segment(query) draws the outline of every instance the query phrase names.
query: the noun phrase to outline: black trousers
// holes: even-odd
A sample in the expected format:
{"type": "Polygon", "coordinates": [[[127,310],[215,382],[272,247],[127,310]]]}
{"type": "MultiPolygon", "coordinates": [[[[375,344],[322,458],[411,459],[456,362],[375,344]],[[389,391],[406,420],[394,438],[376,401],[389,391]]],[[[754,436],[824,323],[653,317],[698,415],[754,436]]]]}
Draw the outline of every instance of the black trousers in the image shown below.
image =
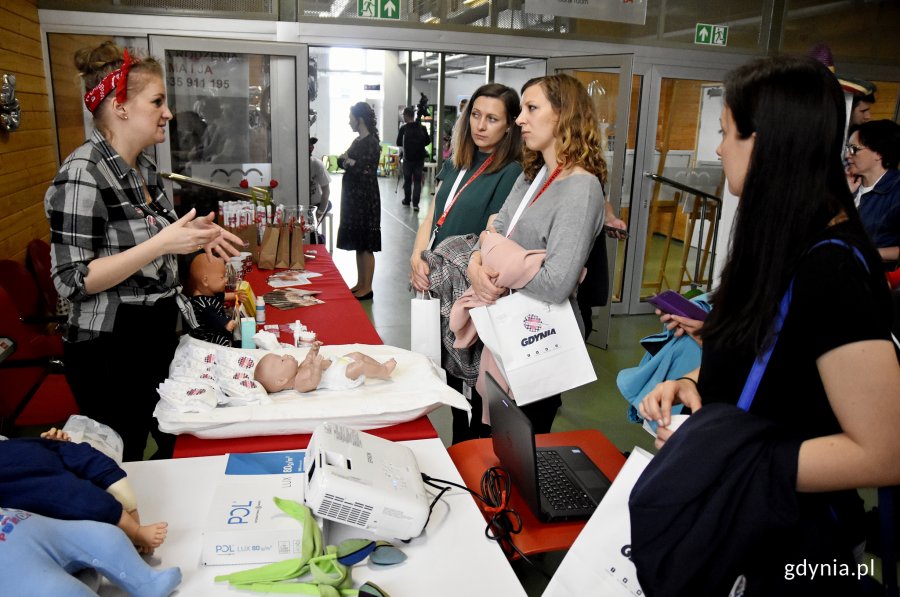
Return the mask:
{"type": "MultiPolygon", "coordinates": [[[[482,398],[473,387],[470,402],[472,407],[470,423],[468,417],[469,413],[461,409],[451,408],[452,420],[452,444],[472,439],[490,437],[490,427],[482,423],[482,398]]],[[[463,380],[448,373],[447,378],[447,384],[458,392],[463,393],[463,380]]]]}
{"type": "Polygon", "coordinates": [[[408,204],[411,201],[414,206],[418,205],[420,200],[424,169],[424,160],[415,160],[403,159],[403,175],[404,203],[408,204]]]}
{"type": "MultiPolygon", "coordinates": [[[[483,399],[473,387],[470,403],[472,407],[471,423],[468,419],[468,413],[461,409],[451,408],[452,420],[452,443],[455,444],[466,440],[490,437],[491,433],[491,427],[481,422],[483,399]]],[[[561,405],[561,394],[556,394],[545,399],[519,407],[530,420],[535,434],[550,432],[556,415],[561,405]]],[[[447,374],[447,382],[449,386],[461,393],[463,382],[460,378],[447,374]]]]}
{"type": "Polygon", "coordinates": [[[81,413],[111,427],[121,435],[124,445],[124,461],[142,460],[147,442],[148,433],[152,433],[159,449],[152,458],[170,458],[173,451],[176,436],[160,432],[152,413],[159,398],[155,388],[165,379],[177,345],[176,327],[180,312],[174,298],[160,300],[154,306],[120,305],[116,314],[113,332],[92,340],[65,344],[66,376],[81,413]]]}

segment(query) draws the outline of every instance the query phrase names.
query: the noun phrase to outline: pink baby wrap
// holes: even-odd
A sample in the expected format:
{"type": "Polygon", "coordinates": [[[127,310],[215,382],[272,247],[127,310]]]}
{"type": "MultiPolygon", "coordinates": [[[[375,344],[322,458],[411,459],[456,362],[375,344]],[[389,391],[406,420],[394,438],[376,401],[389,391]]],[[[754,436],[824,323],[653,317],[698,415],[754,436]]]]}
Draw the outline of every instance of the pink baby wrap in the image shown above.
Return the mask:
{"type": "MultiPolygon", "coordinates": [[[[522,288],[536,275],[544,260],[546,250],[525,250],[515,242],[498,233],[483,231],[480,237],[480,243],[483,265],[500,273],[495,285],[507,288],[516,289],[522,288]]],[[[467,311],[486,304],[475,296],[474,290],[470,287],[453,305],[450,316],[449,325],[456,338],[455,347],[464,348],[472,345],[477,339],[477,331],[467,311]]],[[[478,378],[475,387],[479,394],[484,397],[482,419],[485,424],[489,424],[488,406],[486,396],[485,373],[489,371],[502,387],[508,391],[505,379],[489,350],[485,347],[481,356],[478,378]]]]}

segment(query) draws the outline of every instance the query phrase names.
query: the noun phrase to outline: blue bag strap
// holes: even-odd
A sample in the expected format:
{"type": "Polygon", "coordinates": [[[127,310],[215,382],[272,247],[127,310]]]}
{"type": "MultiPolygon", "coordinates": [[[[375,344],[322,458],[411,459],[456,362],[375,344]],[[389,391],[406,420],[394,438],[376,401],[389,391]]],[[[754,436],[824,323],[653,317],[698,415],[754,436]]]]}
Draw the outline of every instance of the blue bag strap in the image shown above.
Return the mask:
{"type": "MultiPolygon", "coordinates": [[[[793,283],[793,278],[780,303],[773,326],[773,337],[766,350],[756,358],[741,393],[737,406],[748,412],[753,401],[779,336],[791,302],[793,283]]],[[[829,239],[818,242],[810,248],[808,253],[820,246],[828,244],[838,245],[852,250],[868,273],[869,267],[862,253],[858,248],[838,239],[829,239]]]]}

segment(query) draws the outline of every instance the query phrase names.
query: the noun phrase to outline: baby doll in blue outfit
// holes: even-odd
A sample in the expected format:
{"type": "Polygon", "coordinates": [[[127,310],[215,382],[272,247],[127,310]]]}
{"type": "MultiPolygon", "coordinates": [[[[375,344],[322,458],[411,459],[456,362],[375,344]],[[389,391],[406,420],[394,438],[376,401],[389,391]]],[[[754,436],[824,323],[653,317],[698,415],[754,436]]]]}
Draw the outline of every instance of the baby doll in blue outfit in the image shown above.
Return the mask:
{"type": "Polygon", "coordinates": [[[156,571],[142,559],[121,530],[109,524],[88,520],[59,520],[16,509],[0,508],[0,566],[4,571],[0,587],[4,595],[56,595],[69,597],[96,596],[95,592],[72,574],[84,569],[93,568],[134,597],[165,597],[171,594],[181,582],[181,571],[176,567],[156,571]]]}
{"type": "Polygon", "coordinates": [[[7,572],[0,583],[4,594],[78,595],[94,593],[70,574],[86,568],[95,568],[131,594],[150,597],[169,595],[180,584],[181,574],[177,568],[155,571],[141,559],[137,552],[150,553],[164,541],[167,533],[167,522],[140,525],[135,498],[122,470],[114,460],[87,444],[69,442],[67,433],[52,429],[40,438],[25,438],[0,441],[0,565],[7,572]]]}
{"type": "Polygon", "coordinates": [[[135,497],[126,479],[126,474],[114,460],[86,443],[71,443],[66,433],[52,428],[40,438],[20,438],[0,442],[0,505],[64,520],[92,520],[118,526],[142,553],[150,553],[164,541],[167,533],[167,523],[161,522],[141,526],[135,497]]]}

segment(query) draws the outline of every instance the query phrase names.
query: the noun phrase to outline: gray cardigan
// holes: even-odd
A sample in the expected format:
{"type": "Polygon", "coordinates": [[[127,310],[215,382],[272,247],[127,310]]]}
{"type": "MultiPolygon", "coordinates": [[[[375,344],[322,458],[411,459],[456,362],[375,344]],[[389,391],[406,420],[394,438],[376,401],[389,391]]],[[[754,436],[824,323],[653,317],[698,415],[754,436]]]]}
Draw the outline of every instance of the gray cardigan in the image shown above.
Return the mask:
{"type": "MultiPolygon", "coordinates": [[[[543,264],[537,274],[523,289],[529,296],[554,304],[570,299],[580,328],[582,324],[574,298],[580,275],[594,241],[602,226],[605,200],[600,182],[595,176],[587,174],[575,174],[561,180],[554,181],[534,203],[526,208],[509,237],[525,249],[545,249],[547,253],[543,264]]],[[[521,174],[493,223],[497,232],[505,234],[509,223],[531,184],[521,174]]]]}

